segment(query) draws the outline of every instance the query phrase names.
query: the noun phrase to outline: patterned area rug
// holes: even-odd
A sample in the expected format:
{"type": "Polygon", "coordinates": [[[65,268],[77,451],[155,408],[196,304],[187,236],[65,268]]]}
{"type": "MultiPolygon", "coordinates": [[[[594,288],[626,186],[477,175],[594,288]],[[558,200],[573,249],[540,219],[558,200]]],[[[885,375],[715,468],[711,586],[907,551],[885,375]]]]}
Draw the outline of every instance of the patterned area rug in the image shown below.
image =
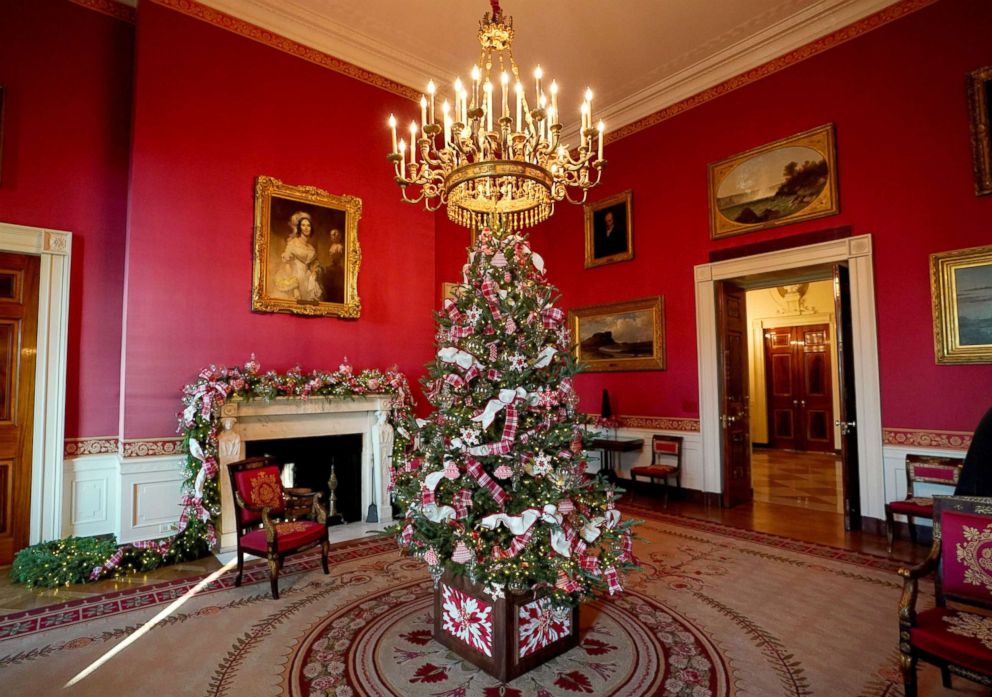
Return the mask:
{"type": "MultiPolygon", "coordinates": [[[[280,580],[281,601],[269,598],[266,567],[253,565],[242,588],[233,588],[233,574],[225,574],[188,596],[202,578],[143,587],[116,594],[0,617],[0,670],[4,694],[53,694],[124,641],[139,637],[65,691],[74,695],[143,695],[153,692],[172,695],[421,695],[434,697],[599,695],[754,696],[856,695],[883,697],[902,694],[898,669],[896,608],[901,588],[893,561],[702,522],[638,511],[645,520],[636,549],[644,571],[629,578],[625,595],[583,605],[580,646],[504,686],[432,641],[432,586],[421,562],[401,557],[391,539],[374,538],[336,546],[332,551],[332,574],[324,577],[315,554],[295,559],[280,580]],[[143,628],[156,614],[162,616],[150,630],[143,628]]],[[[927,666],[921,672],[921,695],[983,694],[979,687],[956,677],[953,692],[941,689],[938,672],[927,666]]]]}

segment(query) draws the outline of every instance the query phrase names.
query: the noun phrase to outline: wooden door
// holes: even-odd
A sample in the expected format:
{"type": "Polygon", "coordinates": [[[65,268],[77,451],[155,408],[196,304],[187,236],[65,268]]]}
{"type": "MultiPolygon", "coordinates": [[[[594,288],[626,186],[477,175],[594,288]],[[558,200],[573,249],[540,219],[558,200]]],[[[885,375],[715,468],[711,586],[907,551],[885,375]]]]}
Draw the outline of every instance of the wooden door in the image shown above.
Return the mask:
{"type": "Polygon", "coordinates": [[[11,564],[14,553],[28,544],[30,519],[31,466],[39,271],[39,258],[12,254],[0,254],[0,565],[11,564]]]}
{"type": "Polygon", "coordinates": [[[748,398],[747,332],[745,290],[725,280],[717,284],[719,352],[722,363],[721,386],[722,465],[723,473],[723,505],[729,507],[750,502],[753,497],[751,481],[750,430],[747,410],[748,398]]]}
{"type": "Polygon", "coordinates": [[[836,424],[840,427],[845,530],[861,530],[860,486],[857,435],[852,322],[851,307],[851,297],[848,268],[837,264],[833,270],[833,282],[836,323],[838,328],[837,345],[839,404],[839,412],[836,424]]]}
{"type": "Polygon", "coordinates": [[[828,324],[816,324],[770,329],[765,332],[766,393],[768,406],[769,444],[771,448],[828,452],[833,450],[833,399],[831,379],[830,333],[828,324]]]}

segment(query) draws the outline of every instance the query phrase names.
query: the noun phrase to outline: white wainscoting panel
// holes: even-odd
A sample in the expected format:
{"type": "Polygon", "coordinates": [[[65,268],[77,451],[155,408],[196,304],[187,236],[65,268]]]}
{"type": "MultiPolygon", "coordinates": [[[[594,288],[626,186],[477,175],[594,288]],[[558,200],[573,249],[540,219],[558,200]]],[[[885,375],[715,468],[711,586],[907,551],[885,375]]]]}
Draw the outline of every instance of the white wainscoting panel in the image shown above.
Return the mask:
{"type": "Polygon", "coordinates": [[[62,499],[63,507],[62,534],[66,536],[89,536],[105,534],[119,535],[120,515],[120,468],[117,454],[100,454],[66,459],[62,483],[63,487],[62,499]]]}
{"type": "Polygon", "coordinates": [[[165,456],[124,459],[121,464],[121,490],[120,543],[126,543],[164,537],[173,534],[181,512],[182,456],[165,456]]]}

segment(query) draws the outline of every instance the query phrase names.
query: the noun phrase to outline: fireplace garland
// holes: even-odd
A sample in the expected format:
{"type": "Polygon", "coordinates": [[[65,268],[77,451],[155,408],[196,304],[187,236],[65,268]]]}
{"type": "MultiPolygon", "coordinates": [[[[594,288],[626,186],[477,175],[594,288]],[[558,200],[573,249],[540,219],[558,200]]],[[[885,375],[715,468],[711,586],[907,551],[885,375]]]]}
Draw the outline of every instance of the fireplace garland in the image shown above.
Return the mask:
{"type": "Polygon", "coordinates": [[[24,573],[15,576],[16,582],[50,587],[110,577],[120,578],[139,571],[146,571],[163,565],[201,556],[216,544],[217,536],[214,521],[220,514],[218,447],[221,407],[228,399],[269,400],[277,397],[314,398],[358,398],[370,395],[391,395],[390,422],[396,428],[393,454],[404,453],[411,439],[404,425],[412,422],[414,402],[406,376],[399,371],[370,369],[356,372],[345,358],[336,371],[313,371],[305,373],[298,367],[283,374],[273,371],[263,372],[253,353],[245,365],[231,368],[210,366],[200,371],[195,381],[184,387],[178,429],[182,436],[182,449],[185,454],[182,511],[175,535],[166,539],[142,541],[118,547],[112,553],[94,554],[92,549],[83,550],[86,541],[75,537],[22,549],[24,573]],[[80,559],[92,561],[93,565],[87,574],[79,564],[80,559]],[[40,556],[48,562],[42,565],[26,563],[40,556]]]}

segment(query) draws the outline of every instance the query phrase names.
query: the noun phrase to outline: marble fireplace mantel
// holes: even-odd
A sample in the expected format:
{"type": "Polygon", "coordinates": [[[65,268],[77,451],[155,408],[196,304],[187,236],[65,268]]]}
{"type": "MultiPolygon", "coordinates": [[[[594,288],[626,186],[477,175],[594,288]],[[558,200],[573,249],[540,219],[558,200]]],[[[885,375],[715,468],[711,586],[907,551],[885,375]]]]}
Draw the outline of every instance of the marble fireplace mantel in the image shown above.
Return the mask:
{"type": "Polygon", "coordinates": [[[392,513],[388,495],[390,453],[382,453],[376,430],[378,412],[389,409],[391,395],[370,395],[360,398],[332,397],[311,397],[306,399],[282,397],[267,401],[230,400],[221,407],[222,431],[218,439],[221,491],[220,552],[236,549],[233,497],[226,464],[245,458],[246,442],[253,441],[334,435],[357,434],[362,435],[361,476],[361,510],[364,514],[374,497],[381,523],[392,522],[392,513]],[[374,481],[368,474],[374,471],[374,481]]]}

